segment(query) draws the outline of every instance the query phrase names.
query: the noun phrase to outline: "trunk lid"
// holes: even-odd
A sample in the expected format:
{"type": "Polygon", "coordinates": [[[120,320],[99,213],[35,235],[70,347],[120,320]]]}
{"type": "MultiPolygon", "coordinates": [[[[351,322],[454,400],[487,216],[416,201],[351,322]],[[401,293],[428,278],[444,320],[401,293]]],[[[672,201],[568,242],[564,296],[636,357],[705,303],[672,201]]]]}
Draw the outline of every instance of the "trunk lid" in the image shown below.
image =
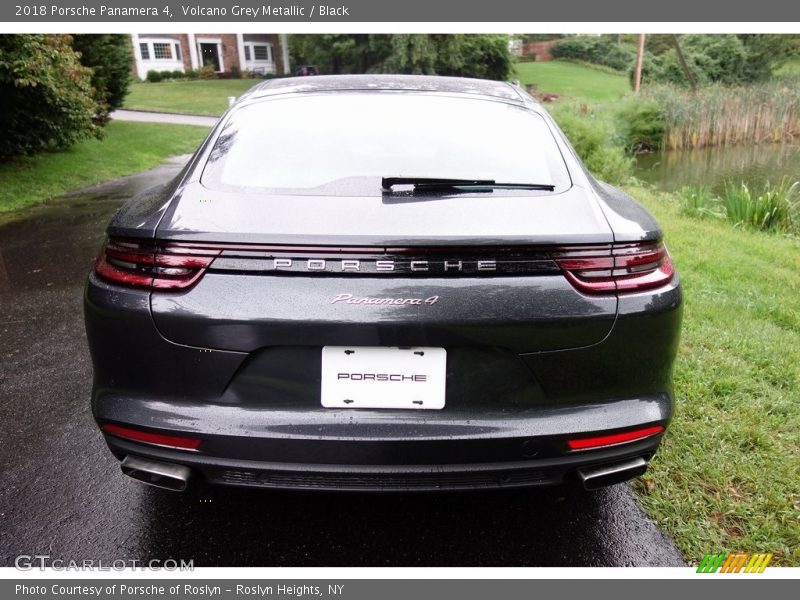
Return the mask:
{"type": "Polygon", "coordinates": [[[166,213],[158,228],[157,238],[190,241],[307,245],[388,246],[433,245],[562,244],[607,243],[613,242],[613,234],[592,192],[574,185],[562,193],[532,192],[453,194],[421,197],[399,194],[386,194],[382,196],[334,196],[268,195],[210,190],[195,182],[183,188],[166,213]]]}
{"type": "Polygon", "coordinates": [[[154,292],[150,297],[155,324],[168,340],[192,346],[252,352],[269,347],[330,345],[484,347],[522,353],[582,347],[598,343],[608,335],[617,316],[616,294],[592,296],[578,292],[546,254],[537,253],[536,246],[612,243],[614,236],[590,192],[575,186],[560,194],[458,194],[420,199],[395,195],[379,197],[267,196],[209,191],[195,185],[187,187],[166,213],[156,235],[160,240],[233,244],[233,249],[223,251],[196,285],[185,292],[154,292]],[[522,259],[538,266],[527,272],[470,272],[390,273],[341,273],[304,270],[305,259],[322,246],[330,263],[340,256],[356,261],[367,248],[373,259],[401,247],[407,253],[437,249],[436,258],[465,263],[476,256],[490,257],[493,248],[527,248],[522,259]],[[265,266],[285,244],[303,255],[300,272],[278,273],[265,266]],[[341,301],[346,296],[363,302],[341,301]],[[399,303],[394,300],[421,300],[399,303]]]}

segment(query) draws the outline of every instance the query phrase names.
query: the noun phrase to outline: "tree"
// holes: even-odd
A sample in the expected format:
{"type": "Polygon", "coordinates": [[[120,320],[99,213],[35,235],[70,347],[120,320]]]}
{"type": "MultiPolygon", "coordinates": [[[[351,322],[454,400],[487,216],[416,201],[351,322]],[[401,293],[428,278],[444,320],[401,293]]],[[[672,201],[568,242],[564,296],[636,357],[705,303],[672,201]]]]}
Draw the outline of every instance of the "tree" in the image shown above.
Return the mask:
{"type": "Polygon", "coordinates": [[[681,85],[691,84],[691,80],[695,80],[697,84],[718,83],[729,85],[748,84],[767,80],[772,77],[776,69],[793,56],[800,54],[800,35],[746,34],[737,35],[719,34],[708,35],[690,34],[678,36],[664,36],[680,42],[673,41],[672,49],[662,51],[660,46],[658,55],[649,53],[645,56],[643,81],[651,83],[673,83],[681,85]]]}
{"type": "Polygon", "coordinates": [[[90,137],[101,137],[103,131],[94,121],[101,108],[94,97],[91,81],[92,70],[81,65],[77,54],[72,48],[72,38],[68,35],[0,35],[0,132],[0,160],[50,149],[63,149],[80,140],[90,137]]]}
{"type": "Polygon", "coordinates": [[[373,64],[377,62],[390,52],[390,36],[378,35],[308,34],[310,35],[290,35],[290,53],[295,66],[304,65],[315,65],[319,67],[321,73],[330,74],[355,73],[364,73],[373,64]]]}
{"type": "Polygon", "coordinates": [[[291,51],[295,65],[316,64],[322,73],[336,74],[355,73],[391,73],[448,75],[506,80],[512,72],[513,60],[508,48],[508,36],[502,35],[385,34],[353,35],[326,34],[322,35],[292,35],[291,40],[291,51]]]}
{"type": "Polygon", "coordinates": [[[407,34],[392,35],[389,47],[391,52],[377,65],[370,66],[369,70],[373,72],[432,75],[437,74],[437,64],[439,56],[438,45],[432,35],[407,34]]]}
{"type": "Polygon", "coordinates": [[[661,55],[674,48],[673,34],[648,34],[646,40],[646,50],[654,55],[661,55]]]}
{"type": "Polygon", "coordinates": [[[636,57],[636,46],[625,42],[620,43],[616,35],[602,35],[600,36],[576,36],[564,38],[551,47],[550,52],[554,58],[578,61],[584,61],[609,67],[616,70],[623,71],[633,68],[636,57]]]}
{"type": "Polygon", "coordinates": [[[467,35],[460,36],[460,44],[462,64],[460,68],[451,72],[439,71],[440,74],[449,74],[468,77],[474,77],[497,80],[507,80],[513,71],[514,60],[509,51],[508,44],[508,37],[504,35],[483,34],[479,35],[467,35]]]}
{"type": "Polygon", "coordinates": [[[112,110],[121,106],[128,89],[131,78],[131,67],[132,55],[129,35],[120,34],[75,34],[73,38],[73,49],[80,53],[80,63],[93,70],[92,84],[95,89],[95,97],[98,102],[112,110]]]}
{"type": "Polygon", "coordinates": [[[736,37],[741,41],[747,57],[743,69],[743,77],[749,81],[763,81],[769,79],[777,68],[781,66],[791,58],[800,54],[800,35],[754,34],[741,34],[736,37]]]}

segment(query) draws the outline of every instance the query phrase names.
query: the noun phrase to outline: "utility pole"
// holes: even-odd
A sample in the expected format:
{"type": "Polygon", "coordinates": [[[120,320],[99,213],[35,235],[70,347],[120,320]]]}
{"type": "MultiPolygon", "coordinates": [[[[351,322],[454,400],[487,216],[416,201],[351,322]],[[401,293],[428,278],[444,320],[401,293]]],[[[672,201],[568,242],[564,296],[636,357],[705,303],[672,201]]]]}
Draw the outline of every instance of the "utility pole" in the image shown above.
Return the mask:
{"type": "Polygon", "coordinates": [[[641,85],[641,81],[644,49],[645,45],[645,34],[639,34],[638,36],[637,53],[634,77],[634,93],[638,95],[641,85]]]}
{"type": "Polygon", "coordinates": [[[693,73],[692,72],[687,63],[678,38],[676,34],[672,34],[673,41],[675,48],[678,57],[685,75],[690,85],[693,92],[697,92],[697,83],[693,73]]]}

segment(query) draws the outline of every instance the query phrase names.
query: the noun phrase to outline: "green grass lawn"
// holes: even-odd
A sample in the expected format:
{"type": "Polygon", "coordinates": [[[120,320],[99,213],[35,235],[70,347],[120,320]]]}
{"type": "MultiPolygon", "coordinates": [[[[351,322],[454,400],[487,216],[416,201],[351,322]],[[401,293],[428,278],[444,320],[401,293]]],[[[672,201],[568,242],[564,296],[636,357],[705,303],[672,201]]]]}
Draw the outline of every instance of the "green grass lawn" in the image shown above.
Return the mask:
{"type": "Polygon", "coordinates": [[[675,378],[677,402],[674,420],[648,474],[636,485],[645,508],[668,534],[673,536],[689,561],[698,562],[705,553],[726,551],[775,552],[777,565],[800,566],[800,240],[744,230],[713,219],[702,220],[681,216],[671,196],[634,188],[631,192],[652,211],[665,230],[667,243],[681,274],[685,293],[684,325],[675,378]]]}
{"type": "Polygon", "coordinates": [[[516,66],[517,75],[522,85],[535,84],[538,93],[548,93],[595,102],[610,102],[631,91],[627,76],[599,68],[565,61],[553,60],[554,61],[519,63],[516,66]]]}
{"type": "Polygon", "coordinates": [[[229,79],[221,80],[175,81],[155,83],[143,83],[139,82],[131,84],[123,109],[219,116],[228,108],[227,96],[238,96],[260,81],[251,79],[229,79]]]}
{"type": "Polygon", "coordinates": [[[40,154],[0,164],[0,213],[12,211],[49,199],[69,191],[152,168],[171,156],[193,152],[208,133],[208,128],[182,125],[142,123],[112,121],[106,128],[106,137],[102,140],[86,140],[75,145],[66,151],[40,154]]]}

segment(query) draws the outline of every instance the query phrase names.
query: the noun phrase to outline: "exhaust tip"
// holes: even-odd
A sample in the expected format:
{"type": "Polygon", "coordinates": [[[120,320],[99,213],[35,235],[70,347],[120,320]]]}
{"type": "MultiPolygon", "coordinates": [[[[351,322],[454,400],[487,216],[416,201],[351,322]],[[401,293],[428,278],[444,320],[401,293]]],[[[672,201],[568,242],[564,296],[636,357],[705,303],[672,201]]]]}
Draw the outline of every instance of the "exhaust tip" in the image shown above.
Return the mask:
{"type": "Polygon", "coordinates": [[[604,487],[624,482],[642,475],[647,471],[647,463],[643,458],[638,457],[627,461],[606,465],[602,465],[578,470],[578,476],[585,490],[595,490],[604,487]]]}
{"type": "Polygon", "coordinates": [[[191,475],[191,471],[187,466],[170,463],[164,463],[131,456],[126,456],[121,464],[122,473],[127,476],[142,483],[171,491],[182,492],[187,489],[188,481],[191,475]]]}

